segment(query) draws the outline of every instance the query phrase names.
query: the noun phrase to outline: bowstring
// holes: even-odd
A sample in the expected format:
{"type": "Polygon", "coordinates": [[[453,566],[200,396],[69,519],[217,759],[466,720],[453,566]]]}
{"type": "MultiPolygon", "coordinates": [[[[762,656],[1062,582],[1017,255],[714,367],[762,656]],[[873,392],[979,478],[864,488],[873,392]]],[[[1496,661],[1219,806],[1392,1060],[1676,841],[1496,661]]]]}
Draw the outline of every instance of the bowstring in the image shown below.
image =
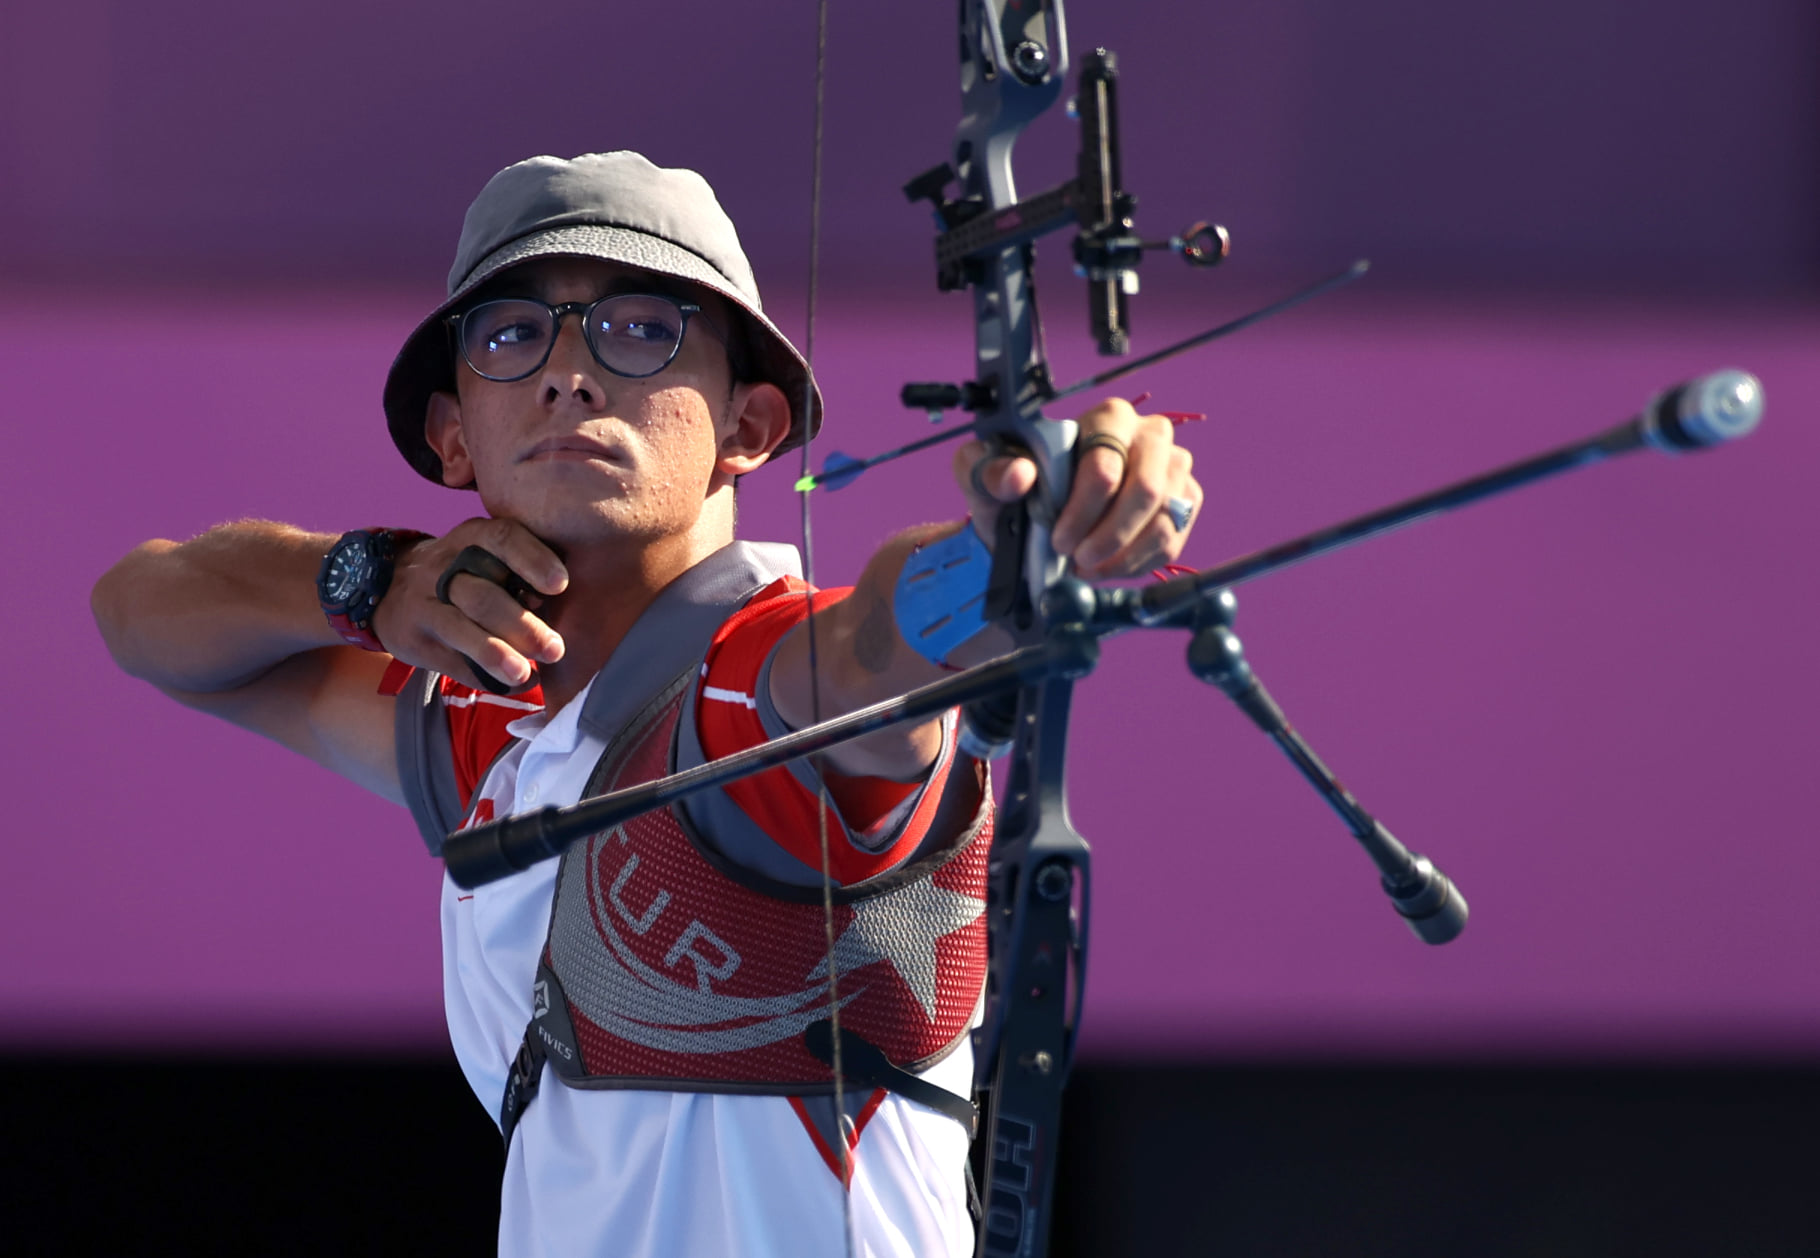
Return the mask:
{"type": "MultiPolygon", "coordinates": [[[[842,1230],[845,1253],[851,1258],[855,1253],[851,1194],[852,1166],[845,1101],[832,891],[831,854],[828,821],[829,796],[822,768],[816,769],[820,867],[831,1038],[835,1133],[842,1190],[842,1230]]],[[[821,218],[828,0],[818,0],[813,128],[808,279],[804,349],[809,378],[801,404],[803,439],[800,446],[802,474],[806,479],[812,475],[812,460],[815,336],[818,291],[821,218]]],[[[812,724],[822,720],[819,690],[819,660],[814,600],[815,582],[811,509],[811,487],[801,491],[801,520],[810,683],[810,714],[812,724]]]]}

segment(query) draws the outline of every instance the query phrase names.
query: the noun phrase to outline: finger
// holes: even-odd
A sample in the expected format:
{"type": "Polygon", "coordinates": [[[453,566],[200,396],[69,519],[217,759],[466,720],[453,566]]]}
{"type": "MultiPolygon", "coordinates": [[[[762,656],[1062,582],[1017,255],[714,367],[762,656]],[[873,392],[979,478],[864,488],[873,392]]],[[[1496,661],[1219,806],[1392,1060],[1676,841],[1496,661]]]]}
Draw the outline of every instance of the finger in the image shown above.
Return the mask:
{"type": "Polygon", "coordinates": [[[531,680],[534,670],[533,661],[507,641],[487,631],[453,605],[438,608],[442,614],[435,619],[431,629],[440,645],[453,654],[442,670],[457,678],[467,678],[472,671],[464,665],[471,663],[510,685],[519,686],[531,680]]]}
{"type": "Polygon", "coordinates": [[[1081,428],[1075,444],[1077,459],[1070,494],[1052,532],[1052,543],[1059,554],[1073,554],[1102,517],[1127,475],[1127,454],[1132,443],[1140,437],[1144,422],[1124,399],[1109,398],[1088,409],[1076,420],[1081,428]]]}
{"type": "Polygon", "coordinates": [[[469,573],[461,573],[449,582],[448,591],[450,603],[482,629],[506,642],[527,658],[553,664],[562,658],[565,646],[560,635],[500,586],[469,573]]]}
{"type": "Polygon", "coordinates": [[[991,455],[975,463],[968,479],[969,488],[995,505],[1002,505],[1018,501],[1034,488],[1037,480],[1037,471],[1034,463],[1028,458],[1011,455],[991,455]]]}
{"type": "Polygon", "coordinates": [[[1182,552],[1202,501],[1202,490],[1190,474],[1192,460],[1188,452],[1177,447],[1171,452],[1169,481],[1163,504],[1120,550],[1099,564],[1092,575],[1103,578],[1134,576],[1177,561],[1182,552]],[[1188,528],[1177,528],[1166,507],[1170,497],[1183,499],[1191,504],[1188,528]]]}
{"type": "Polygon", "coordinates": [[[1069,495],[1052,531],[1052,545],[1059,554],[1076,555],[1083,541],[1102,518],[1118,494],[1126,476],[1128,454],[1106,444],[1095,444],[1080,455],[1075,468],[1069,495]]]}
{"type": "Polygon", "coordinates": [[[1179,526],[1170,521],[1179,540],[1176,550],[1178,554],[1200,517],[1201,508],[1205,498],[1204,491],[1198,482],[1189,474],[1192,460],[1184,456],[1172,498],[1187,501],[1189,507],[1185,523],[1179,526]]]}
{"type": "Polygon", "coordinates": [[[1037,474],[1034,462],[1021,456],[994,454],[985,442],[971,440],[956,451],[953,465],[956,479],[968,501],[970,510],[976,519],[995,517],[999,506],[1020,499],[1036,485],[1037,474]]]}
{"type": "Polygon", "coordinates": [[[1038,478],[1037,467],[1031,459],[1022,456],[998,455],[984,461],[980,481],[995,500],[1002,504],[1016,502],[1034,489],[1038,478]]]}
{"type": "Polygon", "coordinates": [[[1114,579],[1128,577],[1158,570],[1173,562],[1180,548],[1179,539],[1166,517],[1158,516],[1148,523],[1126,547],[1092,574],[1095,579],[1114,579]]]}
{"type": "Polygon", "coordinates": [[[1098,517],[1096,523],[1072,552],[1077,566],[1085,573],[1107,575],[1108,565],[1134,542],[1158,513],[1172,486],[1173,433],[1168,421],[1155,416],[1143,418],[1126,457],[1123,479],[1113,500],[1098,517]]]}
{"type": "Polygon", "coordinates": [[[451,532],[444,540],[454,543],[452,554],[469,545],[480,545],[497,557],[539,592],[548,595],[560,594],[567,586],[568,574],[560,559],[551,548],[522,524],[510,519],[482,518],[468,521],[451,532]]]}

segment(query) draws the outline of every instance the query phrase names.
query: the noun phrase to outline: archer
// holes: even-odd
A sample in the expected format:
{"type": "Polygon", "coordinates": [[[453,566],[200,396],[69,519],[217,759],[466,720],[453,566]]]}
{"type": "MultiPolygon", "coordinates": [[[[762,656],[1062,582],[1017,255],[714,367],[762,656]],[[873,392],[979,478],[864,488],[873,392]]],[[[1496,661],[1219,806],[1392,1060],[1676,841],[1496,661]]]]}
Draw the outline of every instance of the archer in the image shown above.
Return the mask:
{"type": "MultiPolygon", "coordinates": [[[[185,543],[144,542],[96,583],[93,610],[116,662],[181,702],[264,735],[409,809],[433,854],[451,829],[645,780],[897,694],[1010,649],[1011,635],[977,617],[997,511],[1035,486],[1034,464],[971,442],[956,454],[954,472],[971,520],[910,528],[885,542],[851,590],[809,591],[791,548],[735,541],[736,481],[814,434],[822,405],[805,361],[767,318],[733,227],[700,176],[618,153],[530,160],[499,172],[469,209],[444,301],[408,336],[383,397],[393,440],[420,475],[478,496],[483,513],[437,538],[398,529],[357,529],[338,538],[253,520],[221,526],[185,543]],[[905,562],[918,551],[947,557],[907,611],[905,562]]],[[[862,1253],[920,1255],[974,1252],[965,1185],[974,1025],[985,971],[984,872],[992,818],[984,766],[959,750],[954,716],[884,732],[598,835],[554,861],[465,895],[445,878],[441,911],[449,1031],[465,1075],[508,1139],[499,1236],[501,1253],[844,1254],[843,1213],[862,1253]],[[813,1029],[831,1022],[849,1060],[836,1070],[813,1049],[813,1029]]],[[[1081,415],[1076,475],[1051,540],[1085,577],[1131,576],[1176,559],[1202,494],[1168,421],[1111,400],[1081,415]]]]}

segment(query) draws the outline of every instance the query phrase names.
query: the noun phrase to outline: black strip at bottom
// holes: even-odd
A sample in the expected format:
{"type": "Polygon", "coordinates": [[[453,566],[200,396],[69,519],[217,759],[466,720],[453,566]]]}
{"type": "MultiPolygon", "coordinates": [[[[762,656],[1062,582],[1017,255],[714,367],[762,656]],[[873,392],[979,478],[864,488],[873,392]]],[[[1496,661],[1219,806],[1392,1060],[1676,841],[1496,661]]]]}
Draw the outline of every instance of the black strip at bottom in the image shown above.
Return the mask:
{"type": "MultiPolygon", "coordinates": [[[[1713,1066],[1687,1069],[1152,1066],[1099,1063],[1077,1069],[1067,1097],[1052,1258],[1201,1255],[1223,1258],[1688,1258],[1807,1258],[1820,1251],[1819,1068],[1713,1066]]],[[[434,1254],[441,1258],[494,1253],[500,1156],[496,1130],[451,1063],[106,1059],[53,1060],[15,1055],[0,1062],[0,1251],[12,1253],[434,1254]]]]}
{"type": "Polygon", "coordinates": [[[1054,1258],[1168,1254],[1250,1258],[1807,1258],[1820,1253],[1819,1068],[1322,1067],[1254,1068],[1175,1065],[1076,1070],[1063,1129],[1054,1258]]]}

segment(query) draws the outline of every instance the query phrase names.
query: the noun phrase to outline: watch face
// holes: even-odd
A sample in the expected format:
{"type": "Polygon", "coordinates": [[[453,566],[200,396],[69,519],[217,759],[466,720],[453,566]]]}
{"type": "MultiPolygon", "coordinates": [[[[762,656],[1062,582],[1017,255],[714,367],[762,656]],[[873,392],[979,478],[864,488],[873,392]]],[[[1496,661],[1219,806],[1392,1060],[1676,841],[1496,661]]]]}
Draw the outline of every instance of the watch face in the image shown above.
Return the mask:
{"type": "Polygon", "coordinates": [[[322,592],[323,599],[332,603],[344,603],[358,590],[370,570],[371,564],[364,545],[354,544],[339,548],[330,558],[322,592]]]}

